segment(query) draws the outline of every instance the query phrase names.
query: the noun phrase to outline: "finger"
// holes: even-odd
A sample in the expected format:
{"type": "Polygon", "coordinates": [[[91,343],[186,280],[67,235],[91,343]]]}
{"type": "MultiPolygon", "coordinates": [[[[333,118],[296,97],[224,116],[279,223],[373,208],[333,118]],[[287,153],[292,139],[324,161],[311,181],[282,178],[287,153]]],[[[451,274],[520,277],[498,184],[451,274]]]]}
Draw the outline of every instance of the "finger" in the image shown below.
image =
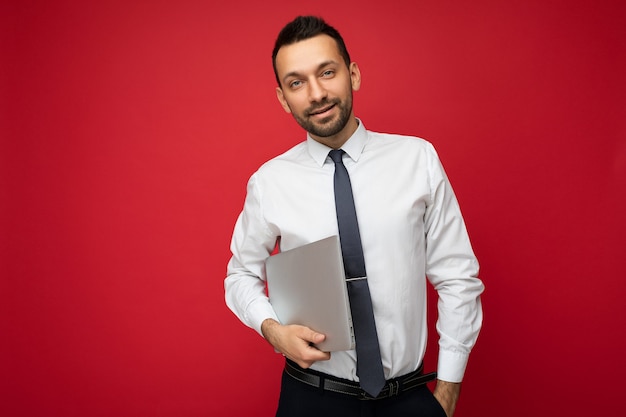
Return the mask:
{"type": "Polygon", "coordinates": [[[325,340],[326,336],[323,334],[315,332],[313,332],[313,333],[311,336],[311,342],[316,343],[320,343],[325,340]]]}
{"type": "Polygon", "coordinates": [[[315,331],[307,327],[302,327],[302,332],[300,335],[300,337],[308,342],[313,343],[319,343],[325,340],[326,336],[323,334],[315,331]]]}
{"type": "Polygon", "coordinates": [[[330,352],[321,351],[317,347],[313,346],[309,346],[303,356],[304,359],[315,361],[322,361],[330,359],[330,352]]]}
{"type": "Polygon", "coordinates": [[[311,356],[307,355],[303,358],[298,359],[294,361],[301,367],[305,369],[309,368],[311,366],[315,363],[319,361],[325,361],[330,359],[330,353],[318,351],[318,353],[313,359],[311,356]]]}

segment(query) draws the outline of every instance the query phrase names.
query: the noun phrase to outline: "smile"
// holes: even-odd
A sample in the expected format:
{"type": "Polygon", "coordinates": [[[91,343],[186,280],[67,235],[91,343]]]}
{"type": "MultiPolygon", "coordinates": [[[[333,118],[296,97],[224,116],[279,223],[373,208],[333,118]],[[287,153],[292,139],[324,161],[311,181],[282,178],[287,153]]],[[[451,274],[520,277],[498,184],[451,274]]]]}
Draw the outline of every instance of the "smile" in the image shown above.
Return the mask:
{"type": "Polygon", "coordinates": [[[309,116],[317,116],[322,115],[328,112],[334,108],[335,106],[335,104],[333,104],[329,106],[318,110],[312,111],[314,112],[309,112],[309,116]]]}

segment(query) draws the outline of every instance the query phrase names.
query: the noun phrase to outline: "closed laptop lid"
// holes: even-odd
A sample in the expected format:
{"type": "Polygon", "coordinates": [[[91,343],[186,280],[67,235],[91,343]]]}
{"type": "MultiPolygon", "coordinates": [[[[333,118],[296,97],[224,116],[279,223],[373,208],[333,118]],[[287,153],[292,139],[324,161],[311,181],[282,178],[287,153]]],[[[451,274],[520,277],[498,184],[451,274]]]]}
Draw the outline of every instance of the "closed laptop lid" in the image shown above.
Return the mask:
{"type": "Polygon", "coordinates": [[[282,252],[266,259],[266,270],[269,299],[281,323],[303,325],[326,335],[326,339],[315,347],[323,351],[340,351],[353,349],[354,342],[350,309],[340,245],[338,236],[333,236],[293,249],[282,252]]]}

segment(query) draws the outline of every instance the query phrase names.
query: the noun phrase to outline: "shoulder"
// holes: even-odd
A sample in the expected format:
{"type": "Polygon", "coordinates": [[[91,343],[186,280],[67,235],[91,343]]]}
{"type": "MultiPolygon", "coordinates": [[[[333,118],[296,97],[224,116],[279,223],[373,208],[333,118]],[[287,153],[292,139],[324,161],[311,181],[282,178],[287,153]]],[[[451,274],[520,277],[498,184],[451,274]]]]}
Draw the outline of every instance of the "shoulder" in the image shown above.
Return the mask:
{"type": "Polygon", "coordinates": [[[310,159],[305,141],[299,143],[283,153],[278,155],[262,164],[257,170],[254,175],[255,177],[270,178],[274,178],[279,177],[294,169],[294,166],[302,165],[308,159],[310,159]]]}
{"type": "Polygon", "coordinates": [[[368,146],[378,152],[387,152],[401,155],[405,158],[420,156],[430,158],[437,158],[437,153],[432,143],[422,137],[414,136],[368,131],[368,146]]]}

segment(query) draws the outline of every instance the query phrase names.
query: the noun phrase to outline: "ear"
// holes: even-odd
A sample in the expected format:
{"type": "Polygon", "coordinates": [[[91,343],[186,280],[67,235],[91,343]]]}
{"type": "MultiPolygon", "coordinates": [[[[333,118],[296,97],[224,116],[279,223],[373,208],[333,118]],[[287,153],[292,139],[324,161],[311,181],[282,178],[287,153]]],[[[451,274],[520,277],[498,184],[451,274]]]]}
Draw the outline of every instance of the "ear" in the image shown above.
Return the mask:
{"type": "Polygon", "coordinates": [[[276,92],[278,100],[283,108],[287,113],[291,113],[291,110],[285,98],[282,90],[280,87],[276,87],[276,92]]]}
{"type": "Polygon", "coordinates": [[[357,91],[360,89],[361,81],[361,75],[360,70],[357,63],[356,62],[352,62],[349,67],[351,80],[352,88],[353,91],[357,91]]]}

